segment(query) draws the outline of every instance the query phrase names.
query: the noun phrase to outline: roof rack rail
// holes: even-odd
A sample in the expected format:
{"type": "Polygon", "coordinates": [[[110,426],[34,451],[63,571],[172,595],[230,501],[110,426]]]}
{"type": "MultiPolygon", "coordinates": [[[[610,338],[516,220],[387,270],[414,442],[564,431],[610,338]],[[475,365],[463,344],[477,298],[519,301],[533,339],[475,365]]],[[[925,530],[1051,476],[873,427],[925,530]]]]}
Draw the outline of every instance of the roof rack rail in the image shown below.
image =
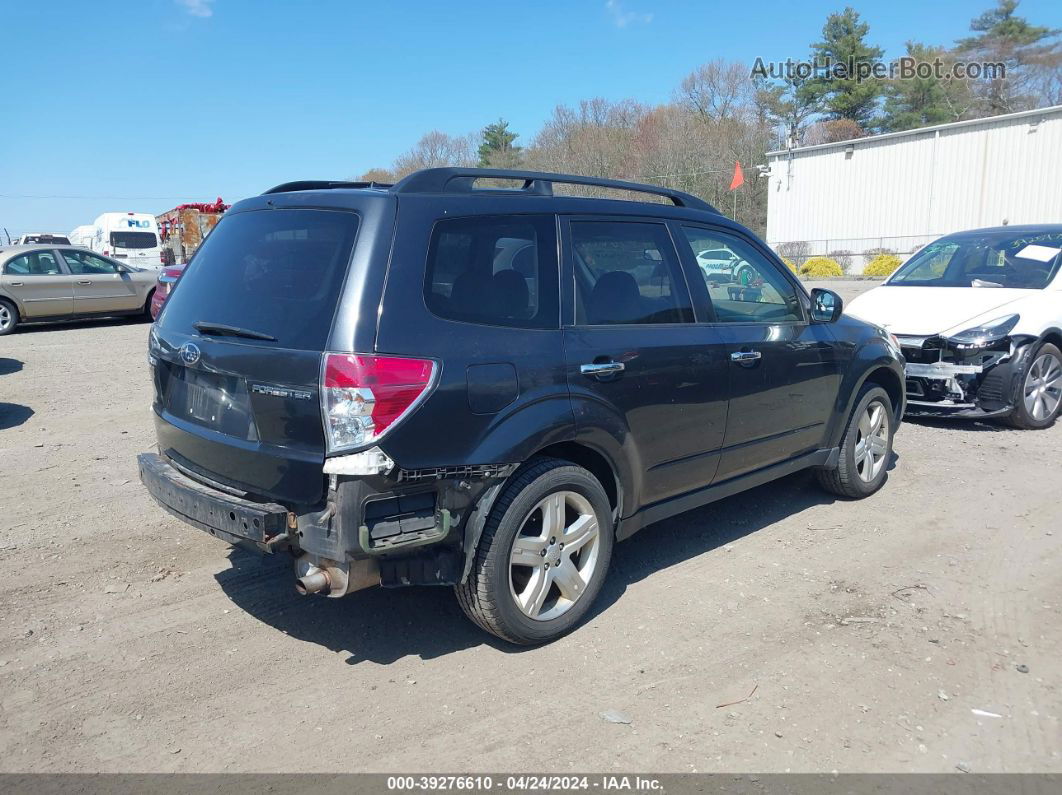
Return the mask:
{"type": "Polygon", "coordinates": [[[280,184],[264,192],[263,195],[296,191],[342,189],[390,188],[391,184],[372,181],[339,181],[317,180],[301,180],[280,184]]]}
{"type": "Polygon", "coordinates": [[[407,176],[395,184],[392,190],[396,193],[468,193],[474,191],[492,192],[490,188],[476,189],[473,184],[480,179],[500,179],[523,180],[523,187],[515,190],[494,189],[494,192],[525,193],[530,195],[553,196],[553,183],[592,186],[650,194],[669,198],[675,206],[718,212],[712,205],[688,193],[659,186],[609,179],[555,173],[500,169],[450,167],[423,169],[407,176]]]}

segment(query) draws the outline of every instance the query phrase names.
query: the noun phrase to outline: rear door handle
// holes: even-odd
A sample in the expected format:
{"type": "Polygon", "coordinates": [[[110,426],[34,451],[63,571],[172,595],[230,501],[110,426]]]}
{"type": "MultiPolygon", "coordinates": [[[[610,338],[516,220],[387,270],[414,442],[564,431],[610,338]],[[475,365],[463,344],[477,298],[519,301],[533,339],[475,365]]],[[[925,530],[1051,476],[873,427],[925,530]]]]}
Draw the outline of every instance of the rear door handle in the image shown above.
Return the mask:
{"type": "Polygon", "coordinates": [[[23,286],[23,282],[19,281],[17,282],[11,282],[11,286],[15,287],[19,287],[23,286]]]}
{"type": "Polygon", "coordinates": [[[758,351],[741,351],[731,353],[730,356],[731,361],[740,363],[753,362],[761,359],[761,353],[758,351]]]}
{"type": "Polygon", "coordinates": [[[89,280],[81,280],[76,282],[79,285],[90,285],[93,283],[89,280]]]}
{"type": "Polygon", "coordinates": [[[624,371],[625,367],[624,363],[620,362],[607,362],[603,363],[581,364],[580,369],[581,374],[593,377],[618,373],[624,371]]]}

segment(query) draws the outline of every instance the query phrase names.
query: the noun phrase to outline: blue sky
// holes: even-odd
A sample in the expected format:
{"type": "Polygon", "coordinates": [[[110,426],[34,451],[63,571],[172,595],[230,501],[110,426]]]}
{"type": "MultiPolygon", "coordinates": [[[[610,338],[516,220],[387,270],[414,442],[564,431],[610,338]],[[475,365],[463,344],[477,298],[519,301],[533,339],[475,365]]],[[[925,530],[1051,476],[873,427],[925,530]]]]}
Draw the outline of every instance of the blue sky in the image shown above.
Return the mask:
{"type": "MultiPolygon", "coordinates": [[[[0,76],[0,226],[12,231],[66,231],[106,210],[159,212],[181,201],[243,198],[293,178],[348,178],[376,165],[386,166],[428,129],[467,134],[502,116],[527,140],[557,104],[598,96],[665,102],[683,78],[700,63],[717,57],[746,61],[803,57],[829,14],[846,1],[674,2],[647,0],[404,2],[237,0],[163,0],[71,2],[9,2],[0,21],[4,53],[0,76]]],[[[871,25],[871,40],[897,56],[908,38],[945,44],[966,33],[969,20],[993,0],[894,0],[882,3],[850,1],[871,25]]],[[[1062,5],[1056,0],[1024,0],[1019,11],[1035,23],[1062,27],[1062,5]]]]}

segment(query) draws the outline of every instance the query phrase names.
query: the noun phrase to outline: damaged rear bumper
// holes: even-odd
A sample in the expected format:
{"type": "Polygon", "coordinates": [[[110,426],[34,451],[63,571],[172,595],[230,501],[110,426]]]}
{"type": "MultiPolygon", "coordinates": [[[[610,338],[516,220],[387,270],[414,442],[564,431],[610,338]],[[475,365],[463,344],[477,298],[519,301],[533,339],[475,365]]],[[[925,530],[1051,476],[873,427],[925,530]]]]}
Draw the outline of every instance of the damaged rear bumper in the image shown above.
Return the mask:
{"type": "Polygon", "coordinates": [[[289,513],[284,505],[256,502],[221,492],[191,479],[179,471],[157,454],[144,453],[137,456],[140,478],[146,489],[159,505],[176,518],[234,545],[250,545],[267,552],[288,543],[289,513]]]}
{"type": "Polygon", "coordinates": [[[321,473],[328,486],[324,502],[311,506],[283,505],[221,490],[205,476],[201,479],[161,454],[143,453],[138,458],[141,479],[150,494],[163,508],[177,518],[228,543],[269,552],[288,548],[296,557],[297,587],[300,593],[324,592],[335,597],[375,584],[393,587],[412,585],[453,585],[464,578],[483,523],[481,513],[489,509],[490,500],[480,498],[510,475],[517,465],[464,466],[410,471],[397,468],[385,475],[352,476],[321,473]]]}

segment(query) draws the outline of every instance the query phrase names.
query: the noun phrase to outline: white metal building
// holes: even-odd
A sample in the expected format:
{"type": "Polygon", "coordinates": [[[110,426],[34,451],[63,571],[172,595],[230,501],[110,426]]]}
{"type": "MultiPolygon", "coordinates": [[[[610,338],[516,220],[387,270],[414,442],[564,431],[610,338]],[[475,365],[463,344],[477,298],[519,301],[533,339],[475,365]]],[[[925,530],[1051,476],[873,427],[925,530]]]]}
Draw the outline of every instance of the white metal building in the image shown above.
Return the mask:
{"type": "Polygon", "coordinates": [[[804,242],[808,254],[827,254],[838,250],[853,252],[853,273],[862,268],[864,251],[884,247],[904,256],[941,235],[966,229],[1012,224],[1046,222],[1062,223],[1062,105],[1047,108],[869,137],[849,141],[770,152],[767,239],[773,249],[785,251],[787,243],[804,242]]]}

